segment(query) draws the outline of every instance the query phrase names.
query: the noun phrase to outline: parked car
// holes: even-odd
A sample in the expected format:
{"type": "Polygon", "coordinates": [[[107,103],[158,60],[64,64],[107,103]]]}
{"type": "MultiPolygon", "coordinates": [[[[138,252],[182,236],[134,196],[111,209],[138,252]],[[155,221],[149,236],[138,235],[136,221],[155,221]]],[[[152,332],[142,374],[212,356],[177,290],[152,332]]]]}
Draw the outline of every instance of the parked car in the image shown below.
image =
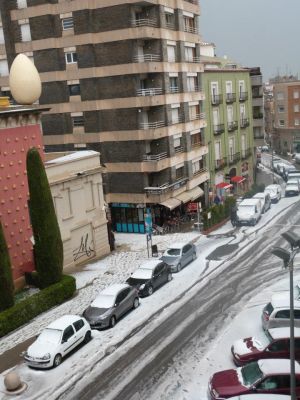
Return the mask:
{"type": "MultiPolygon", "coordinates": [[[[271,297],[271,301],[263,308],[262,315],[262,325],[264,329],[269,329],[279,327],[288,327],[290,323],[290,305],[289,292],[281,292],[275,294],[271,297]]],[[[295,326],[300,328],[300,300],[294,300],[294,310],[295,326]]]]}
{"type": "MultiPolygon", "coordinates": [[[[237,366],[241,366],[253,361],[266,358],[289,358],[290,342],[290,327],[284,327],[282,328],[275,328],[264,331],[255,336],[235,341],[231,348],[232,357],[234,362],[237,366]]],[[[295,340],[295,358],[300,361],[300,328],[295,328],[294,334],[295,340]]]]}
{"type": "Polygon", "coordinates": [[[253,225],[254,227],[261,217],[262,211],[262,204],[260,200],[260,199],[255,198],[251,198],[249,199],[245,199],[238,205],[237,212],[237,225],[243,225],[241,224],[249,225],[253,225]]]}
{"type": "Polygon", "coordinates": [[[280,162],[276,164],[276,170],[278,171],[276,171],[279,175],[283,177],[284,176],[284,172],[285,168],[287,165],[287,164],[283,162],[280,162]]]}
{"type": "Polygon", "coordinates": [[[161,286],[166,283],[172,280],[171,267],[163,261],[159,260],[152,260],[143,264],[128,278],[126,282],[137,289],[139,296],[147,296],[152,295],[153,291],[161,286]]]}
{"type": "MultiPolygon", "coordinates": [[[[209,393],[212,400],[228,399],[229,397],[254,393],[265,394],[290,394],[290,359],[264,359],[252,362],[242,367],[218,372],[213,375],[209,382],[209,393]]],[[[298,362],[295,362],[296,388],[296,394],[298,399],[300,399],[300,366],[298,362]]]]}
{"type": "Polygon", "coordinates": [[[244,395],[231,397],[227,400],[291,400],[291,396],[287,395],[283,395],[277,394],[278,395],[272,394],[250,394],[248,395],[244,395]]]}
{"type": "Polygon", "coordinates": [[[269,194],[271,198],[272,203],[278,203],[282,196],[282,189],[280,185],[278,184],[273,184],[267,186],[264,191],[265,193],[269,193],[269,194]]]}
{"type": "Polygon", "coordinates": [[[190,243],[175,243],[169,247],[164,253],[161,259],[166,263],[171,266],[171,272],[178,272],[185,266],[189,263],[197,258],[196,248],[194,244],[190,243]]]}
{"type": "Polygon", "coordinates": [[[298,170],[294,170],[289,172],[287,177],[287,181],[293,179],[298,179],[296,180],[300,181],[300,171],[298,170]]]}
{"type": "Polygon", "coordinates": [[[91,329],[86,319],[76,315],[66,315],[56,320],[44,329],[33,343],[29,347],[25,353],[24,357],[26,364],[32,367],[41,368],[56,367],[62,363],[62,358],[77,347],[81,342],[88,342],[91,338],[91,329]]]}
{"type": "Polygon", "coordinates": [[[257,193],[252,197],[252,198],[260,200],[262,204],[262,213],[264,213],[271,208],[271,198],[269,193],[261,192],[257,193]]]}
{"type": "Polygon", "coordinates": [[[286,184],[285,189],[285,197],[295,196],[299,195],[300,191],[300,184],[298,180],[299,179],[289,179],[286,184]]]}
{"type": "Polygon", "coordinates": [[[114,327],[118,319],[127,312],[132,309],[136,309],[139,305],[139,298],[137,289],[127,284],[113,284],[102,291],[95,299],[88,308],[84,311],[83,315],[90,324],[93,329],[99,329],[109,327],[114,327]]]}
{"type": "Polygon", "coordinates": [[[286,182],[288,179],[288,174],[296,170],[296,167],[292,165],[286,165],[285,167],[284,165],[283,172],[283,177],[286,182]]]}

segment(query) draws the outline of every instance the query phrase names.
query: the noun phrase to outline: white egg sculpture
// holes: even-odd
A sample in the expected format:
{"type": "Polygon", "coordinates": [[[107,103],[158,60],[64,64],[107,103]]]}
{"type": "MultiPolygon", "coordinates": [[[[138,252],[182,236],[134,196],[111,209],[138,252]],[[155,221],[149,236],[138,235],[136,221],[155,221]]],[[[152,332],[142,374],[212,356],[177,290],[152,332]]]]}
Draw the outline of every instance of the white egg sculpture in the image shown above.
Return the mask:
{"type": "Polygon", "coordinates": [[[31,60],[27,56],[23,54],[19,54],[14,60],[11,66],[9,78],[9,82],[11,93],[14,98],[16,102],[22,105],[28,105],[33,103],[38,100],[41,94],[42,89],[41,80],[38,72],[35,66],[31,60]]]}

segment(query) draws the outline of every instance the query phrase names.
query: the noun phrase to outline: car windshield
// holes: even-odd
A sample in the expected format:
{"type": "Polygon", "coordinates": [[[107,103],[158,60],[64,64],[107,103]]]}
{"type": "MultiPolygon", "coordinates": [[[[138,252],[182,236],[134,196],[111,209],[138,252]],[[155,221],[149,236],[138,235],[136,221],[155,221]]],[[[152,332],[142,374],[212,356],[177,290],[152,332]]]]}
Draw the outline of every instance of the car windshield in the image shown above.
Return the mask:
{"type": "Polygon", "coordinates": [[[269,188],[266,188],[265,191],[271,194],[276,194],[276,190],[272,188],[273,189],[269,188]]]}
{"type": "Polygon", "coordinates": [[[167,249],[166,254],[168,256],[179,256],[180,254],[181,249],[177,248],[169,248],[171,249],[167,249]]]}
{"type": "Polygon", "coordinates": [[[255,210],[255,206],[249,205],[241,205],[241,203],[238,207],[238,211],[240,211],[248,213],[253,213],[255,210]]]}
{"type": "Polygon", "coordinates": [[[46,342],[55,344],[59,343],[61,339],[62,331],[57,329],[53,329],[47,328],[43,330],[39,336],[38,335],[37,341],[41,343],[45,343],[46,342]]]}
{"type": "Polygon", "coordinates": [[[263,374],[259,367],[259,366],[257,362],[253,362],[241,368],[241,372],[243,379],[243,384],[246,386],[250,386],[254,384],[255,382],[263,377],[263,374]]]}
{"type": "Polygon", "coordinates": [[[91,305],[92,307],[101,308],[110,308],[114,306],[115,302],[115,296],[113,295],[100,295],[95,298],[91,305]]]}
{"type": "Polygon", "coordinates": [[[262,350],[266,348],[271,342],[272,340],[272,338],[268,331],[264,331],[266,332],[260,332],[258,333],[252,338],[253,344],[257,349],[262,350]]]}
{"type": "Polygon", "coordinates": [[[136,279],[146,280],[151,279],[152,275],[152,271],[151,269],[139,268],[131,275],[131,278],[136,279]]]}

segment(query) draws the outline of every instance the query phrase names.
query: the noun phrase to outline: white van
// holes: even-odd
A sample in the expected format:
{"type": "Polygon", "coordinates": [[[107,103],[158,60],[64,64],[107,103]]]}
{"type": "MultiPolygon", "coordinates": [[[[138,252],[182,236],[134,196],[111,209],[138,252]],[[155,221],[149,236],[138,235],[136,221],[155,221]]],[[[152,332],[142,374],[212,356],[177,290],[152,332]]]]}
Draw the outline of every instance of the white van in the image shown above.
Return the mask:
{"type": "Polygon", "coordinates": [[[238,205],[237,214],[237,224],[240,225],[244,224],[247,225],[253,225],[253,226],[258,222],[261,217],[262,211],[262,204],[260,200],[258,199],[253,198],[249,199],[245,199],[238,205]]]}

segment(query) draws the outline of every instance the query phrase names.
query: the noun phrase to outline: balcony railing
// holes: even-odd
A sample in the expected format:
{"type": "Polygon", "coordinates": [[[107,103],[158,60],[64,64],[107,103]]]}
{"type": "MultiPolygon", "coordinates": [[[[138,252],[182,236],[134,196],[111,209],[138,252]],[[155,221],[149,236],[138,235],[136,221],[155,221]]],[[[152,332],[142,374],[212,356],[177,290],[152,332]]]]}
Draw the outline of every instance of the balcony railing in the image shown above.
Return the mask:
{"type": "Polygon", "coordinates": [[[175,23],[170,23],[166,22],[165,24],[165,28],[168,29],[175,30],[175,23]]]}
{"type": "Polygon", "coordinates": [[[250,148],[248,148],[241,151],[241,158],[244,159],[245,159],[251,156],[252,152],[252,149],[250,148]]]}
{"type": "Polygon", "coordinates": [[[184,120],[184,115],[180,115],[177,117],[173,117],[169,122],[168,120],[168,125],[171,125],[180,123],[184,122],[185,118],[184,120]]]}
{"type": "Polygon", "coordinates": [[[220,170],[224,168],[227,164],[227,162],[226,157],[223,158],[215,160],[215,170],[220,170]]]}
{"type": "Polygon", "coordinates": [[[189,115],[189,121],[192,121],[201,119],[201,113],[197,114],[195,114],[189,115]]]}
{"type": "Polygon", "coordinates": [[[185,62],[196,63],[200,63],[200,57],[196,56],[195,56],[191,58],[187,58],[185,61],[185,62]]]}
{"type": "Polygon", "coordinates": [[[205,119],[206,115],[204,112],[201,112],[200,115],[200,119],[205,119]]]}
{"type": "Polygon", "coordinates": [[[178,146],[174,148],[176,154],[177,153],[181,153],[185,150],[184,149],[182,146],[178,146]]]}
{"type": "Polygon", "coordinates": [[[263,117],[263,113],[255,113],[254,115],[253,113],[253,118],[256,119],[262,119],[263,117]]]}
{"type": "Polygon", "coordinates": [[[228,164],[231,165],[237,163],[239,160],[240,162],[240,154],[239,152],[231,155],[229,155],[228,160],[228,164]]]}
{"type": "Polygon", "coordinates": [[[134,27],[142,27],[146,26],[151,27],[157,27],[158,25],[158,23],[156,19],[146,18],[144,19],[132,19],[131,21],[131,25],[134,27]]]}
{"type": "Polygon", "coordinates": [[[213,125],[213,127],[214,135],[218,135],[222,134],[225,130],[224,124],[220,124],[216,125],[213,125]]]}
{"type": "Polygon", "coordinates": [[[137,96],[150,96],[161,95],[163,93],[163,89],[161,88],[148,88],[144,89],[137,89],[137,96]]]}
{"type": "Polygon", "coordinates": [[[212,105],[218,105],[222,103],[223,99],[221,94],[214,94],[216,95],[212,95],[211,102],[212,105]]]}
{"type": "Polygon", "coordinates": [[[199,142],[191,143],[191,147],[193,148],[197,148],[200,147],[205,146],[205,143],[201,141],[197,141],[199,142]]]}
{"type": "Polygon", "coordinates": [[[178,93],[179,91],[179,87],[175,86],[170,86],[169,91],[171,93],[178,93]]]}
{"type": "Polygon", "coordinates": [[[206,173],[208,172],[207,168],[202,168],[197,171],[193,172],[193,175],[194,177],[201,174],[206,173]]]}
{"type": "Polygon", "coordinates": [[[161,61],[161,56],[157,54],[143,54],[139,55],[135,55],[133,58],[133,62],[141,63],[144,62],[157,62],[161,61]]]}
{"type": "Polygon", "coordinates": [[[156,154],[149,154],[143,155],[143,156],[142,160],[147,162],[151,162],[156,161],[156,162],[161,160],[167,158],[167,152],[162,152],[164,153],[156,154]]]}
{"type": "Polygon", "coordinates": [[[200,88],[196,85],[193,87],[191,87],[187,88],[187,92],[196,92],[200,91],[200,88]]]}
{"type": "Polygon", "coordinates": [[[184,31],[187,32],[191,33],[198,34],[198,28],[196,27],[188,26],[184,26],[184,31]]]}
{"type": "Polygon", "coordinates": [[[239,95],[239,101],[244,101],[248,100],[248,92],[240,92],[239,95]]]}
{"type": "Polygon", "coordinates": [[[185,182],[189,179],[186,177],[182,177],[184,178],[181,178],[172,183],[166,183],[163,185],[156,187],[155,186],[151,187],[145,187],[144,189],[147,195],[160,195],[166,193],[170,191],[176,190],[182,186],[183,186],[187,183],[185,182]]]}
{"type": "Polygon", "coordinates": [[[154,122],[141,122],[139,125],[139,129],[144,130],[151,129],[155,129],[160,128],[166,126],[166,125],[165,121],[156,121],[154,122]]]}
{"type": "Polygon", "coordinates": [[[236,121],[232,121],[227,123],[227,128],[229,132],[230,132],[234,131],[238,129],[238,122],[236,121]]]}
{"type": "Polygon", "coordinates": [[[249,120],[248,118],[244,118],[240,120],[240,126],[241,128],[245,128],[249,126],[250,124],[249,120]]]}
{"type": "Polygon", "coordinates": [[[232,103],[236,101],[236,94],[234,93],[226,93],[226,103],[232,103]]]}
{"type": "Polygon", "coordinates": [[[252,93],[252,98],[255,98],[253,99],[258,98],[263,98],[263,93],[252,93]]]}

